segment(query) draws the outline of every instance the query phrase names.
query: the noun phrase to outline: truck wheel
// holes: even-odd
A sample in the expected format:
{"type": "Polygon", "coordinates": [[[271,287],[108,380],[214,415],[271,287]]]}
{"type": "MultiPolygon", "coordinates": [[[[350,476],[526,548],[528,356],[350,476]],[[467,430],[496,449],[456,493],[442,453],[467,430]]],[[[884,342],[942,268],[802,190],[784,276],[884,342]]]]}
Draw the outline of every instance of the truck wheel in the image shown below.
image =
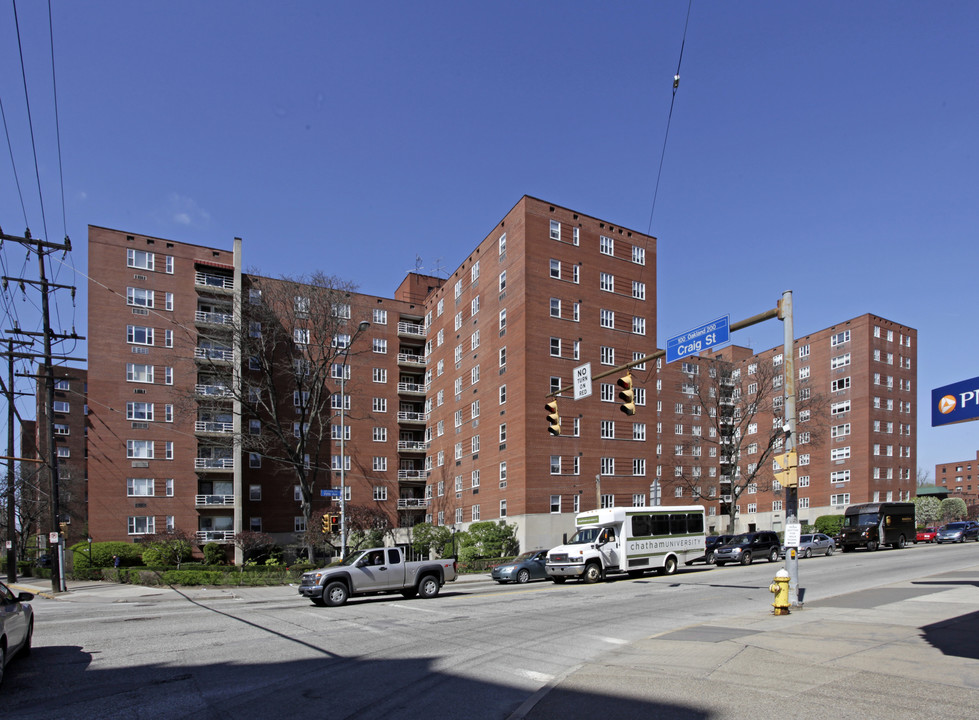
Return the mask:
{"type": "Polygon", "coordinates": [[[663,575],[672,575],[676,573],[677,567],[677,562],[675,558],[671,556],[666,559],[662,568],[660,572],[663,575]]]}
{"type": "Polygon", "coordinates": [[[905,538],[902,534],[898,540],[893,546],[897,549],[902,549],[906,546],[906,542],[905,538]]]}
{"type": "Polygon", "coordinates": [[[714,552],[709,550],[705,558],[705,563],[708,565],[712,565],[715,563],[714,552]]]}
{"type": "MultiPolygon", "coordinates": [[[[777,562],[780,556],[779,549],[774,546],[769,553],[768,558],[768,562],[777,562]]],[[[808,552],[810,553],[805,556],[808,557],[811,555],[811,551],[808,552]]]]}
{"type": "Polygon", "coordinates": [[[523,584],[529,582],[530,578],[529,570],[525,569],[521,569],[517,574],[516,579],[517,584],[523,584]]]}
{"type": "Polygon", "coordinates": [[[601,579],[602,575],[600,567],[594,563],[588,563],[582,576],[583,581],[587,583],[594,583],[601,579]]]}
{"type": "Polygon", "coordinates": [[[335,581],[328,584],[324,590],[323,594],[323,598],[326,605],[332,607],[342,606],[348,600],[348,590],[343,582],[335,581]]]}
{"type": "Polygon", "coordinates": [[[750,565],[752,562],[752,556],[750,552],[743,552],[740,561],[741,565],[750,565]]]}
{"type": "Polygon", "coordinates": [[[874,541],[870,540],[872,541],[868,541],[866,547],[869,552],[873,552],[877,550],[878,548],[878,544],[874,541]]]}
{"type": "Polygon", "coordinates": [[[424,599],[429,599],[437,596],[440,588],[439,583],[436,577],[431,575],[427,575],[419,582],[418,589],[418,595],[424,599]]]}

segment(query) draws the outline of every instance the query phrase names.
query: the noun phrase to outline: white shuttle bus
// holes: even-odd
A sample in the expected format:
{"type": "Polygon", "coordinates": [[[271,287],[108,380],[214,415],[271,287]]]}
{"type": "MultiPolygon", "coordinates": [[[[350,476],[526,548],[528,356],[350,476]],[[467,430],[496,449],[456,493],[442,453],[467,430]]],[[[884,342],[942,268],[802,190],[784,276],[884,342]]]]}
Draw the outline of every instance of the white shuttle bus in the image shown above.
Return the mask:
{"type": "Polygon", "coordinates": [[[626,573],[636,577],[653,570],[669,575],[675,572],[679,563],[702,557],[705,552],[705,534],[704,507],[697,505],[686,506],[616,507],[579,513],[576,517],[576,533],[569,541],[547,552],[546,573],[557,584],[573,577],[592,584],[610,573],[626,573]]]}

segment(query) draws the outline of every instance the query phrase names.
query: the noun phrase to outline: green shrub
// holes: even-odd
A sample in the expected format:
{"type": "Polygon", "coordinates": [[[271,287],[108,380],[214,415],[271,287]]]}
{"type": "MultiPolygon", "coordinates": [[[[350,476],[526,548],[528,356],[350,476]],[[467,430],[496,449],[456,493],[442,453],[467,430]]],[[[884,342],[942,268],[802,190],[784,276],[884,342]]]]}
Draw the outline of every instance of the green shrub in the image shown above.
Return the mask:
{"type": "Polygon", "coordinates": [[[89,546],[87,542],[77,543],[69,548],[73,555],[73,568],[80,570],[85,570],[91,568],[110,568],[114,566],[113,556],[119,556],[121,566],[137,566],[142,564],[142,557],[145,547],[141,545],[125,542],[113,541],[111,542],[97,542],[91,544],[91,562],[89,558],[89,546]]]}
{"type": "Polygon", "coordinates": [[[203,546],[204,563],[208,565],[221,565],[225,563],[226,556],[223,548],[218,544],[214,542],[209,542],[203,546]]]}
{"type": "Polygon", "coordinates": [[[815,521],[814,526],[817,532],[823,533],[832,537],[840,533],[843,525],[844,515],[839,514],[837,515],[826,515],[818,516],[815,521]]]}

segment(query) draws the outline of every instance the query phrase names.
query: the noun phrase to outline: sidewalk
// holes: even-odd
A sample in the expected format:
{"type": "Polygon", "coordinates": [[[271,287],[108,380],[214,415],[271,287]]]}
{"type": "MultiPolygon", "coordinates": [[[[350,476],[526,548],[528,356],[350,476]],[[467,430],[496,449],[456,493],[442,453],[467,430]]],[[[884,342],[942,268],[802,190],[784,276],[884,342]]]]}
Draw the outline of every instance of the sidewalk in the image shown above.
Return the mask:
{"type": "Polygon", "coordinates": [[[652,717],[662,720],[765,720],[769,718],[889,718],[943,720],[962,714],[971,715],[979,706],[979,571],[978,567],[811,602],[783,617],[765,612],[691,626],[630,644],[573,670],[536,694],[513,714],[509,720],[596,717],[652,717]]]}

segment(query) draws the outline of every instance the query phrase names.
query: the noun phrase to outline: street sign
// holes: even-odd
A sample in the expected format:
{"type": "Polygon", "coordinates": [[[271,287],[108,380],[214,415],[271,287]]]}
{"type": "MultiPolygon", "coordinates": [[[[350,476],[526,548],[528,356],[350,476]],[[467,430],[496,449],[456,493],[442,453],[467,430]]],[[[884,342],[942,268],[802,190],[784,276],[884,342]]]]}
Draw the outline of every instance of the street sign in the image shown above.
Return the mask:
{"type": "Polygon", "coordinates": [[[574,369],[573,373],[574,381],[574,400],[578,400],[592,395],[592,387],[591,364],[587,363],[574,369]]]}
{"type": "Polygon", "coordinates": [[[797,486],[797,471],[798,457],[796,451],[791,451],[774,456],[773,467],[775,480],[784,487],[793,487],[797,486]]]}
{"type": "Polygon", "coordinates": [[[321,497],[339,498],[341,495],[340,489],[320,489],[321,497]]]}
{"type": "Polygon", "coordinates": [[[800,543],[801,531],[801,523],[787,523],[785,528],[784,543],[785,547],[791,547],[798,548],[800,543]]]}
{"type": "Polygon", "coordinates": [[[933,390],[931,399],[932,411],[932,427],[979,419],[979,377],[971,379],[944,386],[933,390]]]}
{"type": "Polygon", "coordinates": [[[716,320],[670,338],[667,342],[666,359],[668,363],[700,352],[729,341],[730,337],[730,316],[726,315],[716,320]]]}

